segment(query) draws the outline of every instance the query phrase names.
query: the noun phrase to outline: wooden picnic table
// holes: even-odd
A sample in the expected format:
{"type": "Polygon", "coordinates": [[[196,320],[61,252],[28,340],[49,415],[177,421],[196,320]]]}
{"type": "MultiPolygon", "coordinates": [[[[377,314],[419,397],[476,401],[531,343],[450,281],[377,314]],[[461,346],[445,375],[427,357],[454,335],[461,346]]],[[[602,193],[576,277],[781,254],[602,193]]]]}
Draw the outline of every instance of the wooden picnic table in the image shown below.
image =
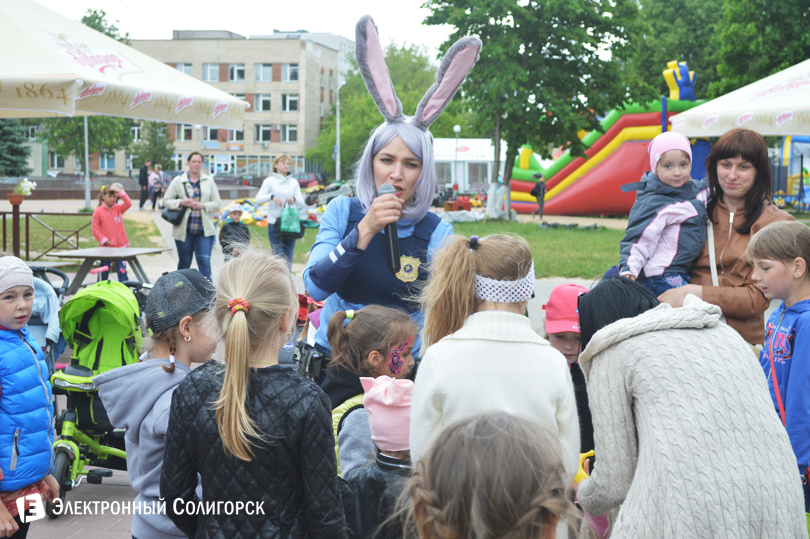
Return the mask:
{"type": "Polygon", "coordinates": [[[122,261],[128,262],[137,280],[143,283],[150,283],[149,279],[139,261],[137,256],[142,256],[156,254],[172,250],[168,248],[126,248],[104,247],[91,248],[65,251],[53,252],[49,255],[60,258],[74,258],[83,259],[82,264],[74,279],[66,291],[66,295],[73,295],[83,286],[83,282],[96,261],[111,261],[115,262],[122,261]]]}

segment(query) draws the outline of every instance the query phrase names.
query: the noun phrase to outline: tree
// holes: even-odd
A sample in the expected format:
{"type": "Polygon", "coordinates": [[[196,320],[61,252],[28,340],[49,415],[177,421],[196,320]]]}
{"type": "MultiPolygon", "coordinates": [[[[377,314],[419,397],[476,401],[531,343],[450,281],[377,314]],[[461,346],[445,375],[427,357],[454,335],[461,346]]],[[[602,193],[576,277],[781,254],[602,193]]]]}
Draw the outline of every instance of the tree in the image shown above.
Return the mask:
{"type": "Polygon", "coordinates": [[[428,0],[424,6],[433,11],[424,22],[429,25],[448,24],[457,28],[443,48],[465,35],[478,35],[484,43],[479,61],[469,74],[463,87],[475,110],[494,126],[495,164],[492,181],[497,181],[501,138],[507,143],[508,150],[504,181],[509,181],[517,149],[527,142],[540,153],[552,146],[568,146],[574,154],[583,154],[585,147],[575,133],[581,130],[598,128],[596,117],[639,93],[623,82],[619,63],[615,58],[625,47],[638,11],[634,0],[428,0]]]}
{"type": "Polygon", "coordinates": [[[153,164],[161,164],[165,168],[170,168],[175,150],[173,143],[169,138],[168,126],[162,122],[144,121],[142,124],[140,140],[130,147],[131,152],[138,157],[133,157],[132,163],[134,168],[138,168],[145,163],[147,159],[152,161],[153,164]]]}
{"type": "Polygon", "coordinates": [[[810,58],[810,0],[725,0],[721,19],[718,23],[712,41],[716,51],[715,57],[719,78],[710,88],[711,97],[720,96],[810,58]]]}
{"type": "MultiPolygon", "coordinates": [[[[108,154],[120,149],[126,149],[132,141],[131,127],[137,124],[131,119],[103,116],[92,116],[88,119],[88,153],[108,154]]],[[[84,123],[82,118],[49,118],[43,120],[43,125],[38,137],[50,150],[62,156],[74,155],[84,161],[84,123]]]]}
{"type": "MultiPolygon", "coordinates": [[[[43,127],[37,138],[48,146],[49,150],[63,156],[76,155],[82,162],[84,158],[84,120],[80,118],[46,118],[42,123],[43,127]]],[[[137,124],[130,119],[106,116],[90,116],[88,120],[88,153],[111,153],[120,149],[126,149],[132,141],[131,128],[137,124]]],[[[129,45],[129,33],[121,36],[117,27],[106,21],[106,12],[102,10],[88,10],[81,23],[125,44],[129,45]]]]}
{"type": "Polygon", "coordinates": [[[623,76],[625,82],[645,93],[649,99],[670,93],[662,74],[668,62],[675,60],[687,62],[690,70],[695,72],[695,88],[697,98],[708,98],[710,85],[718,81],[717,66],[713,57],[715,50],[711,43],[713,34],[712,30],[722,17],[722,0],[715,0],[640,0],[638,17],[633,25],[627,46],[619,58],[624,65],[623,76]]]}
{"type": "Polygon", "coordinates": [[[32,148],[25,144],[27,140],[23,132],[24,128],[18,120],[8,119],[0,119],[0,176],[23,176],[27,175],[31,172],[26,163],[32,148]]]}
{"type": "MultiPolygon", "coordinates": [[[[354,69],[346,76],[345,84],[340,90],[341,122],[341,161],[343,177],[349,177],[351,167],[360,156],[364,144],[372,131],[384,121],[368,93],[358,71],[354,69]]],[[[392,43],[385,48],[385,57],[397,95],[402,103],[405,114],[413,114],[420,99],[435,80],[437,66],[429,58],[425,49],[414,45],[399,47],[392,43]]],[[[437,121],[432,125],[430,130],[434,137],[455,137],[453,125],[462,125],[464,137],[473,138],[482,136],[483,132],[476,122],[476,117],[460,93],[453,100],[437,121]]],[[[333,151],[336,140],[336,115],[332,114],[326,118],[315,147],[305,150],[306,159],[322,162],[326,171],[333,174],[335,170],[333,151]]]]}
{"type": "MultiPolygon", "coordinates": [[[[86,13],[81,20],[81,23],[93,29],[127,45],[131,45],[128,32],[122,36],[117,27],[106,20],[106,12],[103,10],[96,10],[88,9],[86,13]]],[[[121,22],[116,19],[116,23],[121,22]]]]}

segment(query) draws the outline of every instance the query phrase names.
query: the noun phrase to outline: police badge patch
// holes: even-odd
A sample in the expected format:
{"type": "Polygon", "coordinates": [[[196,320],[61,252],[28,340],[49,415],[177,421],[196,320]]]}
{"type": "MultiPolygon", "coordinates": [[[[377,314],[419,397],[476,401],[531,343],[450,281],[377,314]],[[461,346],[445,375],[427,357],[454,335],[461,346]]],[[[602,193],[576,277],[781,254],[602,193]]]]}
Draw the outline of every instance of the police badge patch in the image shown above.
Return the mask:
{"type": "Polygon", "coordinates": [[[421,263],[420,259],[404,255],[400,257],[400,262],[401,270],[396,273],[396,277],[403,282],[414,282],[418,277],[418,269],[421,263]]]}

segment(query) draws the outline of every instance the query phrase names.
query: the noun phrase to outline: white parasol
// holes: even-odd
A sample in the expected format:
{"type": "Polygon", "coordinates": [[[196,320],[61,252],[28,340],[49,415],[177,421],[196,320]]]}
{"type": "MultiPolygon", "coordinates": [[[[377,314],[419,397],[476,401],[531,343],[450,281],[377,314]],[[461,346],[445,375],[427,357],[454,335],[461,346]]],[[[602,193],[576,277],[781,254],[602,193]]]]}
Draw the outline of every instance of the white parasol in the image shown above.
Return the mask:
{"type": "Polygon", "coordinates": [[[763,135],[789,135],[810,134],[810,59],[763,79],[675,116],[671,119],[672,131],[691,137],[719,136],[736,127],[745,127],[758,132],[763,135]]]}
{"type": "Polygon", "coordinates": [[[3,52],[3,60],[0,64],[0,117],[45,117],[99,114],[168,122],[197,124],[242,130],[247,103],[179,71],[128,46],[79,23],[68,19],[30,0],[0,0],[0,48],[3,52]]]}

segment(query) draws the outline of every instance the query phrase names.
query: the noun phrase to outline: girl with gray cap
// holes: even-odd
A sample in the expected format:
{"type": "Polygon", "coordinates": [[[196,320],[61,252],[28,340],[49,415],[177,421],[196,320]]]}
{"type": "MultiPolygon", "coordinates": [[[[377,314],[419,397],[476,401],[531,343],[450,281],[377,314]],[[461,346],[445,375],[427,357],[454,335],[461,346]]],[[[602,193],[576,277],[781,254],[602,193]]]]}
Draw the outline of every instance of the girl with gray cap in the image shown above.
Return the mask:
{"type": "Polygon", "coordinates": [[[18,258],[11,256],[0,257],[0,365],[0,440],[4,441],[0,449],[0,537],[26,538],[29,523],[23,523],[20,517],[17,502],[30,495],[39,494],[43,501],[52,501],[59,497],[59,487],[52,475],[54,433],[52,396],[47,367],[40,347],[29,333],[27,325],[32,313],[34,295],[32,271],[18,258]]]}
{"type": "Polygon", "coordinates": [[[93,378],[110,420],[115,427],[128,429],[125,436],[128,474],[132,485],[138,492],[136,503],[140,502],[140,507],[152,505],[151,514],[135,513],[130,530],[133,538],[149,538],[164,539],[185,536],[164,513],[157,511],[160,494],[159,489],[172,395],[174,390],[191,371],[191,364],[205,361],[210,358],[216,345],[214,327],[207,324],[207,317],[215,296],[214,286],[195,269],[185,269],[163,274],[154,285],[147,298],[145,311],[147,328],[153,333],[146,343],[146,352],[143,357],[154,358],[111,370],[93,378]]]}

